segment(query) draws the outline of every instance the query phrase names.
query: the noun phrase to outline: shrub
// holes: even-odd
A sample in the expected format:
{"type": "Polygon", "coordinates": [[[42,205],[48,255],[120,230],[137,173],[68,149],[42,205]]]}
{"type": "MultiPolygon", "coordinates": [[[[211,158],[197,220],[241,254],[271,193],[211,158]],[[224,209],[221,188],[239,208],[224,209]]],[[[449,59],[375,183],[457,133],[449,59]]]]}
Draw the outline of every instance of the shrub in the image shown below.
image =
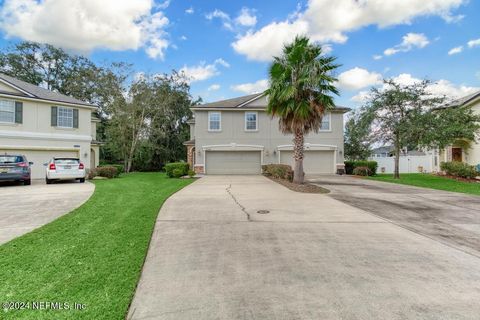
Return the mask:
{"type": "Polygon", "coordinates": [[[358,166],[353,169],[353,173],[354,175],[363,176],[371,176],[372,174],[372,173],[369,167],[365,166],[358,166]]]}
{"type": "Polygon", "coordinates": [[[175,178],[179,178],[183,176],[184,176],[183,172],[180,168],[177,168],[173,169],[172,173],[172,177],[175,178]]]}
{"type": "Polygon", "coordinates": [[[455,161],[453,162],[442,162],[440,166],[441,170],[446,172],[449,175],[465,178],[474,178],[478,175],[480,175],[480,173],[476,170],[475,166],[469,165],[465,163],[461,162],[457,162],[455,161]]]}
{"type": "Polygon", "coordinates": [[[115,167],[117,170],[117,178],[122,172],[123,174],[125,170],[124,165],[118,164],[102,164],[98,167],[115,167]]]}
{"type": "Polygon", "coordinates": [[[355,174],[354,169],[358,167],[366,167],[368,168],[370,173],[369,175],[376,175],[378,164],[376,161],[372,161],[360,160],[358,161],[345,161],[345,170],[346,174],[355,174]]]}
{"type": "Polygon", "coordinates": [[[174,163],[170,163],[165,165],[164,168],[166,172],[167,176],[171,178],[174,177],[174,172],[172,172],[176,169],[178,169],[181,174],[180,176],[182,176],[187,175],[190,168],[189,169],[189,164],[185,162],[178,162],[174,163]]]}
{"type": "Polygon", "coordinates": [[[96,175],[97,176],[108,178],[115,178],[119,176],[118,170],[116,167],[112,166],[100,166],[98,167],[90,170],[88,176],[89,179],[93,179],[96,175]]]}
{"type": "Polygon", "coordinates": [[[188,169],[188,175],[191,179],[192,178],[196,175],[195,171],[194,171],[190,169],[189,171],[188,169]]]}
{"type": "Polygon", "coordinates": [[[293,171],[291,167],[292,166],[281,164],[270,164],[268,165],[264,165],[262,166],[262,170],[264,175],[274,177],[272,178],[282,179],[290,181],[294,180],[293,179],[293,171]]]}

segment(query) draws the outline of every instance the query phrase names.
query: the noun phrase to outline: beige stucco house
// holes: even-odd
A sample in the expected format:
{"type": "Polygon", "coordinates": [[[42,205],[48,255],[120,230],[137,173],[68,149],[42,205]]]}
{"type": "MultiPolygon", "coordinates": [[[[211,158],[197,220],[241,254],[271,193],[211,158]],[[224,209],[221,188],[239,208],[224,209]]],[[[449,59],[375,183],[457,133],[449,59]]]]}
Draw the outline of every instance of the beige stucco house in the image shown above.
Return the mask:
{"type": "Polygon", "coordinates": [[[19,80],[0,73],[0,154],[24,154],[28,160],[34,163],[32,167],[32,179],[45,179],[45,170],[44,163],[48,162],[52,157],[78,157],[84,164],[87,169],[95,167],[99,164],[99,144],[96,140],[96,124],[100,121],[93,116],[96,107],[84,102],[19,80]]]}
{"type": "MultiPolygon", "coordinates": [[[[196,106],[192,108],[195,117],[189,121],[191,139],[184,143],[187,147],[188,161],[197,173],[216,174],[261,174],[261,164],[279,163],[293,165],[293,154],[292,135],[285,135],[279,130],[277,117],[272,119],[266,112],[267,102],[267,95],[260,93],[196,106]]],[[[344,165],[343,146],[343,115],[349,108],[338,107],[325,115],[320,132],[305,137],[305,149],[304,170],[306,174],[331,174],[344,165]]]]}
{"type": "MultiPolygon", "coordinates": [[[[467,163],[476,166],[480,164],[480,142],[478,141],[470,144],[470,148],[466,149],[460,145],[453,145],[448,147],[444,150],[440,150],[439,155],[440,162],[458,161],[467,163]]],[[[458,107],[462,106],[471,107],[476,114],[480,114],[480,91],[464,97],[455,101],[448,105],[448,107],[458,107]]]]}

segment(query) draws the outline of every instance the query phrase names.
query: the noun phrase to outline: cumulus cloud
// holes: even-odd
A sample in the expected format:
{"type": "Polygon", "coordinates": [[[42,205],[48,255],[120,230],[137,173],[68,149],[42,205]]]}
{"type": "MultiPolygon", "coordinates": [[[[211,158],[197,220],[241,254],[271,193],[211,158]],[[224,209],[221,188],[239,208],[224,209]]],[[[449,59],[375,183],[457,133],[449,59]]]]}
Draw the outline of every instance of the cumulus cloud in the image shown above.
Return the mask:
{"type": "Polygon", "coordinates": [[[362,68],[356,67],[346,71],[342,73],[338,76],[338,85],[342,88],[349,90],[356,90],[371,86],[377,85],[382,82],[382,75],[378,73],[374,72],[370,72],[362,68]]]}
{"type": "Polygon", "coordinates": [[[407,52],[415,48],[423,48],[429,44],[430,42],[426,36],[422,32],[421,34],[417,33],[407,33],[402,39],[401,43],[391,48],[386,49],[383,53],[387,56],[393,55],[399,52],[407,52]]]}
{"type": "Polygon", "coordinates": [[[448,55],[454,55],[462,52],[463,50],[463,46],[457,46],[459,47],[455,47],[448,51],[448,55]]]}
{"type": "Polygon", "coordinates": [[[255,26],[257,22],[257,18],[254,13],[256,12],[252,9],[248,9],[250,8],[243,7],[240,12],[240,14],[236,17],[235,22],[239,25],[247,27],[251,27],[255,26]]]}
{"type": "Polygon", "coordinates": [[[7,37],[17,37],[25,40],[51,44],[64,48],[82,52],[87,52],[97,48],[105,48],[113,50],[136,50],[143,47],[150,57],[163,59],[169,45],[168,34],[164,31],[170,22],[162,11],[155,11],[165,7],[169,4],[164,2],[157,6],[150,0],[125,1],[109,0],[98,1],[94,0],[71,1],[67,0],[47,0],[43,1],[29,0],[5,0],[0,9],[0,27],[7,37]]]}
{"type": "Polygon", "coordinates": [[[207,20],[212,20],[215,18],[216,18],[222,21],[223,27],[229,30],[232,30],[233,32],[234,27],[233,27],[231,19],[229,15],[229,14],[217,9],[213,10],[215,11],[209,13],[205,16],[207,20]]]}
{"type": "Polygon", "coordinates": [[[231,89],[235,91],[240,92],[247,94],[251,94],[258,93],[265,91],[268,87],[269,84],[267,79],[262,79],[252,83],[245,83],[231,86],[231,89]]]}
{"type": "Polygon", "coordinates": [[[194,12],[194,8],[193,7],[190,7],[184,11],[186,12],[184,13],[189,14],[193,14],[194,12]]]}
{"type": "Polygon", "coordinates": [[[223,59],[220,58],[215,60],[212,64],[208,64],[204,61],[200,62],[200,64],[195,66],[188,66],[184,65],[180,70],[180,72],[185,74],[186,77],[190,83],[201,81],[211,78],[220,74],[220,72],[218,69],[218,65],[225,67],[231,66],[223,59]]]}
{"type": "Polygon", "coordinates": [[[373,55],[373,59],[375,60],[379,60],[383,58],[383,56],[381,55],[373,55]]]}
{"type": "Polygon", "coordinates": [[[480,46],[480,39],[476,39],[474,40],[467,41],[469,42],[467,44],[469,48],[474,48],[472,47],[480,46]]]}
{"type": "Polygon", "coordinates": [[[334,6],[330,0],[309,0],[306,8],[303,12],[298,10],[285,21],[273,22],[254,32],[248,32],[237,39],[232,45],[235,51],[246,56],[249,60],[267,61],[271,60],[272,56],[280,54],[283,44],[291,41],[298,34],[308,35],[312,40],[324,43],[328,42],[343,43],[348,39],[347,33],[370,25],[375,25],[381,28],[395,25],[411,23],[415,18],[434,15],[439,16],[451,22],[453,18],[452,11],[468,0],[431,0],[427,1],[409,0],[391,0],[387,1],[377,0],[336,0],[334,6]]]}
{"type": "Polygon", "coordinates": [[[213,84],[209,86],[207,90],[210,91],[216,91],[220,89],[222,87],[218,84],[213,84]]]}

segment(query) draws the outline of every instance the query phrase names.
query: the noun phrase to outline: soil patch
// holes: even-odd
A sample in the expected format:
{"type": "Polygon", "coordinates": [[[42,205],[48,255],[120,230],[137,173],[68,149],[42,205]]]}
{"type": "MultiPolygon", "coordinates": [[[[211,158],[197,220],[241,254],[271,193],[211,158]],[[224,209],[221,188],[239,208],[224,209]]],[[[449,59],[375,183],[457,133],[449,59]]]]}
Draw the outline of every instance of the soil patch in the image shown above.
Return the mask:
{"type": "Polygon", "coordinates": [[[296,184],[287,180],[274,178],[272,177],[267,176],[267,178],[284,186],[295,192],[308,193],[316,193],[325,194],[330,192],[330,190],[321,187],[317,185],[306,182],[303,184],[296,184]]]}

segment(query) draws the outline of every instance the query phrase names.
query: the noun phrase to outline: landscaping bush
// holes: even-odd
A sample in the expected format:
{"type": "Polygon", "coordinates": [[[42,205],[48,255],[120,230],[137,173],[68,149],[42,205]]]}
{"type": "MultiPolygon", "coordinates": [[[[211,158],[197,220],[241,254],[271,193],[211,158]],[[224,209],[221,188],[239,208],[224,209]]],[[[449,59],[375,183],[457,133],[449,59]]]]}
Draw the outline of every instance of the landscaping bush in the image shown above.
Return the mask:
{"type": "Polygon", "coordinates": [[[164,168],[168,177],[173,178],[171,177],[175,177],[174,170],[177,169],[179,170],[181,176],[187,175],[190,168],[189,169],[189,164],[185,162],[177,162],[175,163],[170,163],[165,165],[164,168]]]}
{"type": "Polygon", "coordinates": [[[101,166],[90,170],[88,176],[89,179],[92,179],[97,176],[108,178],[115,178],[119,176],[119,173],[117,168],[113,166],[101,166]]]}
{"type": "Polygon", "coordinates": [[[465,178],[474,178],[480,174],[476,169],[475,166],[470,165],[462,162],[458,162],[455,161],[451,162],[442,162],[440,166],[441,170],[444,171],[449,175],[465,178]]]}
{"type": "Polygon", "coordinates": [[[290,181],[294,180],[293,179],[293,171],[291,167],[292,166],[281,164],[270,164],[268,165],[263,165],[262,167],[262,171],[264,175],[274,177],[272,178],[282,179],[290,181]]]}
{"type": "Polygon", "coordinates": [[[173,168],[172,174],[173,178],[179,178],[183,176],[184,176],[183,171],[179,168],[175,168],[174,170],[173,168]]]}
{"type": "Polygon", "coordinates": [[[191,179],[192,178],[196,175],[195,171],[190,169],[189,171],[188,169],[188,175],[191,179]]]}
{"type": "Polygon", "coordinates": [[[125,169],[124,170],[124,165],[118,164],[102,164],[98,167],[115,167],[117,170],[117,176],[118,176],[122,173],[124,173],[125,169]]]}
{"type": "Polygon", "coordinates": [[[353,169],[353,173],[354,175],[363,176],[371,176],[372,174],[371,169],[369,167],[365,166],[358,166],[353,169]]]}
{"type": "Polygon", "coordinates": [[[375,161],[357,160],[359,161],[345,161],[345,173],[348,174],[355,174],[354,169],[358,167],[366,167],[368,168],[370,173],[369,175],[376,175],[377,168],[379,164],[375,161]]]}

